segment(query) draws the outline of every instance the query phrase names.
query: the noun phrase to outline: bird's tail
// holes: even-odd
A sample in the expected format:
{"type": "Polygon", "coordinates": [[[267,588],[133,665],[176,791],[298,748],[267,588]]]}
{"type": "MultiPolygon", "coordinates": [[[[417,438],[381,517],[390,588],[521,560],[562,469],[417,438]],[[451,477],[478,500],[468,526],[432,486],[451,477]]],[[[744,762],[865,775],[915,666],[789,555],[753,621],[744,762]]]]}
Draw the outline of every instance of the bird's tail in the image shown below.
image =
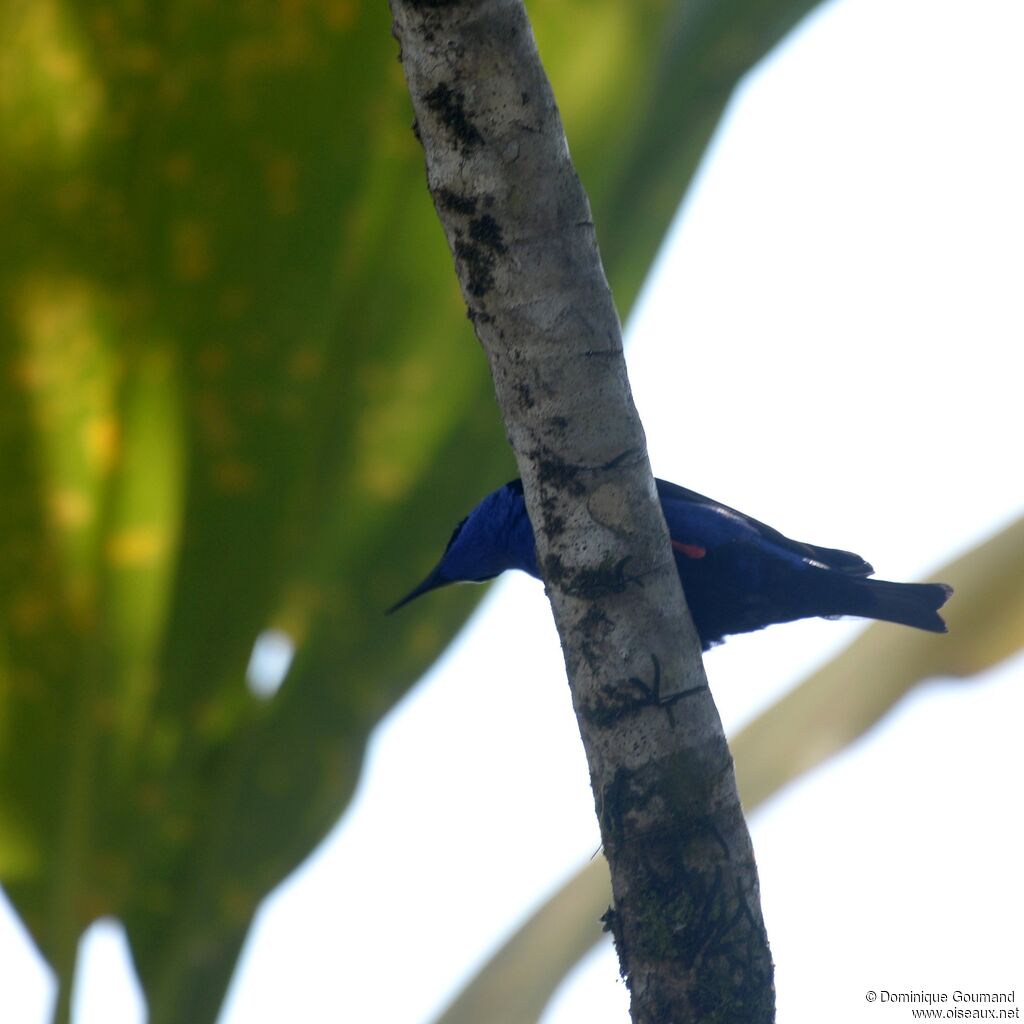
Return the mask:
{"type": "Polygon", "coordinates": [[[947,632],[947,625],[938,612],[953,592],[953,588],[945,584],[930,584],[901,583],[872,579],[858,579],[853,587],[847,589],[848,601],[844,613],[906,625],[934,632],[947,632]]]}

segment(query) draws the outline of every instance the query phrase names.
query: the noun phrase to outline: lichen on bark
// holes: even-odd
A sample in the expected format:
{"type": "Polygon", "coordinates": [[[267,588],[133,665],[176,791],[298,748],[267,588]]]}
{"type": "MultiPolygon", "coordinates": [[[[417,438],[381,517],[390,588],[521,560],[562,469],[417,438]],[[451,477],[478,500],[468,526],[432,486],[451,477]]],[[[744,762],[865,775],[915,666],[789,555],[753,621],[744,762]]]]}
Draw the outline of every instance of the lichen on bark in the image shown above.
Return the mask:
{"type": "Polygon", "coordinates": [[[521,0],[458,2],[389,0],[426,161],[428,185],[449,244],[470,318],[489,362],[504,423],[518,462],[588,762],[604,847],[611,870],[615,909],[607,917],[631,993],[633,1020],[647,1024],[723,1021],[764,1024],[774,1019],[773,970],[760,908],[756,869],[722,726],[705,679],[697,636],[685,606],[626,373],[619,321],[603,270],[587,199],[573,168],[555,100],[544,74],[521,0]]]}

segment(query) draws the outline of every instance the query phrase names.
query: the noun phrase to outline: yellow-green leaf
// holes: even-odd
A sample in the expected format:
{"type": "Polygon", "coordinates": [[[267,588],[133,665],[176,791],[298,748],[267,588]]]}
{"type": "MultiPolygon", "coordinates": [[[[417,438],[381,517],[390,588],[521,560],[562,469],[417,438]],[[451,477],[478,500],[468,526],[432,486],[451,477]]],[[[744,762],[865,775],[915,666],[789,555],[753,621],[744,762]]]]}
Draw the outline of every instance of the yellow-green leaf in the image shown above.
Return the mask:
{"type": "MultiPolygon", "coordinates": [[[[62,982],[59,1013],[65,1012],[79,935],[99,915],[123,919],[154,1022],[213,1020],[256,905],[327,832],[352,794],[368,732],[450,639],[474,599],[470,593],[388,619],[381,612],[427,568],[459,511],[512,472],[483,359],[473,341],[426,185],[385,4],[342,0],[230,4],[40,0],[0,5],[0,748],[0,880],[62,982]],[[272,625],[288,631],[298,652],[283,689],[269,699],[246,688],[246,667],[256,636],[272,625]]],[[[734,1],[709,8],[663,0],[541,0],[530,7],[623,312],[632,300],[735,80],[812,3],[734,1]]]]}

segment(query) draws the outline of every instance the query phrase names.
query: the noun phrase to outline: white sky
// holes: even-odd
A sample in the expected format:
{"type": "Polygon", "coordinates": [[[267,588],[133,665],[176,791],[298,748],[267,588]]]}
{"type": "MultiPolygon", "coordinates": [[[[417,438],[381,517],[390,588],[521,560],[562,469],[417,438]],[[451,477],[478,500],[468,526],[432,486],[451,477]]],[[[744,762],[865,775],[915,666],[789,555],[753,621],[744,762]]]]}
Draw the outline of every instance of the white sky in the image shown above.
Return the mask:
{"type": "MultiPolygon", "coordinates": [[[[656,472],[726,501],[803,540],[856,549],[892,580],[918,578],[1024,511],[1021,474],[1024,224],[1022,124],[1024,7],[1015,0],[840,0],[822,11],[743,87],[675,227],[630,330],[629,368],[656,472]]],[[[221,1024],[297,1021],[426,1024],[514,925],[598,848],[596,823],[556,638],[540,585],[518,576],[497,585],[447,655],[377,732],[354,808],[307,865],[267,901],[248,945],[221,1024]]],[[[1024,890],[1020,868],[1024,656],[972,684],[932,684],[904,702],[882,726],[837,760],[772,801],[752,822],[767,923],[777,966],[779,1021],[786,1023],[909,1021],[909,1008],[865,1003],[865,990],[1014,990],[1024,1004],[1024,890]]],[[[860,625],[814,620],[732,640],[707,656],[707,670],[727,728],[733,730],[846,643],[860,625]]],[[[135,1024],[142,1019],[137,991],[124,979],[120,931],[101,924],[87,938],[77,1024],[135,1024]]],[[[43,1024],[54,986],[0,900],[0,1020],[43,1024]]],[[[555,998],[543,1024],[625,1024],[626,998],[610,951],[596,953],[555,998]]]]}

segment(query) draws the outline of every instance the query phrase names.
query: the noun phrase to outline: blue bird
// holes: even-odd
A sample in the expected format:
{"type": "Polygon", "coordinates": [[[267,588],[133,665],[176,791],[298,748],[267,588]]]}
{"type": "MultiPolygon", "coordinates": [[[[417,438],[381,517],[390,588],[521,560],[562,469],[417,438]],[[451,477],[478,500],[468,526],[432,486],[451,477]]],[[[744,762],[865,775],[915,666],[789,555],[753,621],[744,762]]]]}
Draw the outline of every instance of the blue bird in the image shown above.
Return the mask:
{"type": "MultiPolygon", "coordinates": [[[[761,522],[695,492],[663,480],[655,480],[685,596],[704,650],[718,644],[728,635],[758,630],[769,625],[810,617],[857,616],[903,624],[934,632],[948,631],[938,612],[953,592],[946,584],[906,584],[866,578],[875,570],[855,553],[794,541],[761,522]]],[[[522,483],[516,479],[485,497],[454,530],[440,563],[417,587],[389,610],[394,611],[427,592],[454,582],[483,582],[513,568],[540,578],[532,529],[525,506],[522,483]]]]}

